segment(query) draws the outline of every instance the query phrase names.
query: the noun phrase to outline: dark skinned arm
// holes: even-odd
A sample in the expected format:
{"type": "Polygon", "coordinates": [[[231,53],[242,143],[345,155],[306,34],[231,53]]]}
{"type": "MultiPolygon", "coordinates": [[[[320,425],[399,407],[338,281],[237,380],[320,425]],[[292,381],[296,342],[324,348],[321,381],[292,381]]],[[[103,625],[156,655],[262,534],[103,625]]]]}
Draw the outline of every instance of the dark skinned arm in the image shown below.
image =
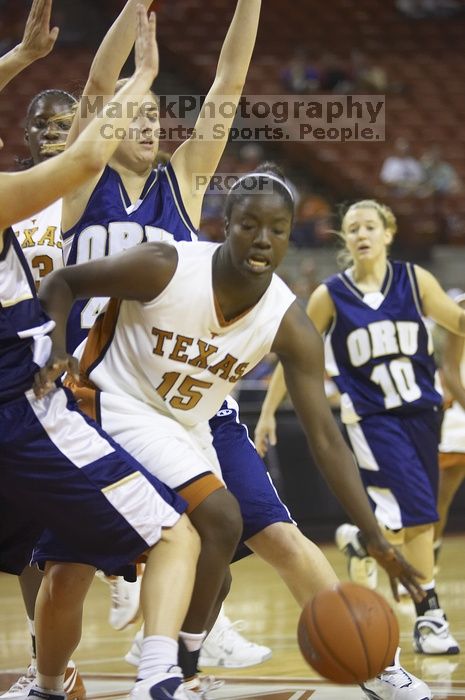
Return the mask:
{"type": "Polygon", "coordinates": [[[363,486],[354,457],[347,446],[333,417],[324,390],[324,350],[320,335],[299,305],[294,303],[284,317],[272,348],[278,355],[282,363],[288,390],[307,437],[310,449],[317,465],[331,489],[354,523],[360,528],[364,542],[369,552],[388,573],[394,597],[397,599],[397,580],[401,582],[418,601],[424,596],[417,579],[421,575],[404,560],[400,553],[391,546],[381,533],[363,486]]]}
{"type": "Polygon", "coordinates": [[[117,255],[83,264],[63,268],[47,276],[40,288],[39,298],[46,312],[57,325],[51,334],[53,349],[48,362],[37,374],[35,378],[34,389],[37,396],[42,397],[53,388],[55,380],[65,371],[77,377],[77,361],[66,353],[66,328],[68,316],[73,304],[77,299],[103,296],[114,298],[147,302],[158,296],[171,280],[177,265],[177,251],[175,246],[159,243],[146,243],[117,255]]]}

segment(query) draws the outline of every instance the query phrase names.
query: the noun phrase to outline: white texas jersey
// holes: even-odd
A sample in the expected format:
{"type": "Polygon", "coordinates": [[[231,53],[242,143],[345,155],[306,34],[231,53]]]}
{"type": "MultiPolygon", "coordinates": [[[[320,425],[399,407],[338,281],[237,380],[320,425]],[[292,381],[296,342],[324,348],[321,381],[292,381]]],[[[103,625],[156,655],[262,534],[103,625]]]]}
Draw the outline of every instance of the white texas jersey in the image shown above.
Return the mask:
{"type": "Polygon", "coordinates": [[[269,288],[254,307],[232,321],[225,321],[215,301],[212,283],[212,258],[219,244],[200,242],[180,242],[174,244],[178,252],[177,268],[171,281],[157,298],[147,303],[111,300],[105,315],[99,318],[90,333],[81,361],[81,369],[99,390],[113,394],[133,397],[188,426],[209,420],[219,409],[235,383],[256,365],[269,352],[284,315],[295,299],[295,295],[277,275],[273,275],[269,288]]]}
{"type": "Polygon", "coordinates": [[[39,213],[12,226],[32,273],[37,291],[40,284],[41,279],[51,272],[63,266],[62,238],[61,233],[62,199],[61,198],[39,213]]]}
{"type": "MultiPolygon", "coordinates": [[[[439,448],[439,452],[451,453],[449,452],[465,453],[465,411],[459,403],[454,400],[451,406],[445,411],[441,431],[441,440],[439,448]]],[[[465,386],[465,350],[461,357],[460,366],[461,385],[465,386]]],[[[454,302],[459,303],[465,301],[465,294],[454,298],[454,302]]]]}

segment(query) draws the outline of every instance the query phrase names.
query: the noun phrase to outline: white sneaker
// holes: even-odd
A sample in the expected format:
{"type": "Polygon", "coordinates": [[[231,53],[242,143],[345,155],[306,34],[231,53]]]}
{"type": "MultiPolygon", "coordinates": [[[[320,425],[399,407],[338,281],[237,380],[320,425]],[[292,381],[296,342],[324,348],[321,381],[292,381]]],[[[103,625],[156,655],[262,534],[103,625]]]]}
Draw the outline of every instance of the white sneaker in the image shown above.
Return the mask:
{"type": "Polygon", "coordinates": [[[194,698],[197,700],[200,698],[206,698],[208,693],[218,689],[224,685],[224,680],[217,680],[214,676],[208,675],[204,675],[200,676],[198,675],[183,682],[183,688],[188,695],[189,698],[194,698]]]}
{"type": "MultiPolygon", "coordinates": [[[[28,696],[29,692],[35,685],[37,670],[35,664],[31,663],[27,670],[26,675],[22,676],[12,685],[10,689],[0,696],[4,700],[22,700],[28,696]]],[[[74,662],[70,660],[65,673],[64,684],[64,692],[66,693],[68,700],[85,700],[86,696],[86,691],[81,677],[76,667],[74,662]]]]}
{"type": "Polygon", "coordinates": [[[129,582],[121,577],[115,577],[99,576],[102,580],[110,585],[111,595],[111,606],[109,616],[109,624],[116,630],[122,630],[135,621],[140,617],[140,589],[142,576],[138,576],[136,582],[129,582]]]}
{"type": "Polygon", "coordinates": [[[130,696],[130,700],[188,700],[189,696],[184,692],[182,674],[180,667],[172,667],[169,672],[156,674],[144,680],[137,682],[131,691],[130,696]]]}
{"type": "Polygon", "coordinates": [[[224,613],[220,612],[215,624],[203,643],[200,654],[199,661],[200,666],[219,666],[227,668],[241,668],[259,664],[272,657],[272,652],[270,648],[251,642],[239,633],[244,623],[240,620],[232,623],[224,613]]]}
{"type": "Polygon", "coordinates": [[[33,684],[29,690],[27,696],[29,698],[32,700],[68,700],[65,692],[56,691],[40,688],[37,685],[33,684]]]}
{"type": "Polygon", "coordinates": [[[348,570],[349,578],[354,582],[370,589],[375,590],[377,586],[378,575],[377,562],[373,557],[369,556],[365,548],[361,543],[359,539],[359,530],[356,526],[345,523],[336,528],[335,541],[338,549],[344,553],[348,560],[348,570]]]}
{"type": "Polygon", "coordinates": [[[400,665],[399,660],[400,650],[398,648],[393,666],[387,668],[375,678],[364,683],[361,687],[367,697],[371,700],[431,700],[432,694],[428,686],[422,681],[413,675],[409,673],[400,665]]]}
{"type": "Polygon", "coordinates": [[[415,651],[424,654],[439,654],[454,655],[459,653],[460,649],[458,643],[449,631],[449,624],[446,619],[442,609],[428,610],[425,615],[417,617],[414,627],[413,636],[413,646],[415,651]]]}
{"type": "Polygon", "coordinates": [[[143,628],[138,631],[134,638],[130,649],[127,653],[124,658],[128,663],[134,666],[138,667],[140,660],[142,651],[143,635],[143,628]]]}
{"type": "Polygon", "coordinates": [[[35,681],[37,672],[35,665],[31,663],[27,669],[26,674],[22,676],[11,686],[9,690],[4,693],[0,696],[3,700],[18,699],[18,698],[27,696],[29,690],[33,685],[35,681]]]}

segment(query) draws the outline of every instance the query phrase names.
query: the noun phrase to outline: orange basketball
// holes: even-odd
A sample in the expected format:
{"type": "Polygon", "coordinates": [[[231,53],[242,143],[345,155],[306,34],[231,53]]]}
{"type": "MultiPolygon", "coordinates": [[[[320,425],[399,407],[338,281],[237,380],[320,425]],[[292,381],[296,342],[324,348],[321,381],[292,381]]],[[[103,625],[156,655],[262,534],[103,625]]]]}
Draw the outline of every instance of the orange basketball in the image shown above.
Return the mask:
{"type": "Polygon", "coordinates": [[[384,598],[376,592],[354,583],[344,582],[319,592],[314,598],[307,603],[300,616],[298,628],[298,640],[300,649],[306,661],[322,676],[336,683],[345,684],[361,683],[375,676],[392,663],[399,643],[399,627],[393,611],[384,598]]]}

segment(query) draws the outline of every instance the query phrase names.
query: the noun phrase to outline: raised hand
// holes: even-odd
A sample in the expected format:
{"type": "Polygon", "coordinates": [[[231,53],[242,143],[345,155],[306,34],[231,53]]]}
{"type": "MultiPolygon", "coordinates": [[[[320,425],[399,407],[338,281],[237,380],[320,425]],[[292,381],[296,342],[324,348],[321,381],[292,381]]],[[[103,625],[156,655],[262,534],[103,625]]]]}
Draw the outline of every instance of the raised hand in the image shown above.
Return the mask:
{"type": "Polygon", "coordinates": [[[152,81],[157,77],[159,69],[159,58],[158,47],[156,37],[156,15],[152,11],[148,17],[144,5],[140,4],[137,7],[137,31],[135,45],[135,72],[147,72],[153,76],[152,81]]]}
{"type": "Polygon", "coordinates": [[[31,8],[26,24],[22,40],[18,48],[25,60],[29,63],[44,57],[50,53],[53,48],[59,33],[59,27],[50,28],[50,21],[52,5],[52,0],[33,0],[31,8]]]}

